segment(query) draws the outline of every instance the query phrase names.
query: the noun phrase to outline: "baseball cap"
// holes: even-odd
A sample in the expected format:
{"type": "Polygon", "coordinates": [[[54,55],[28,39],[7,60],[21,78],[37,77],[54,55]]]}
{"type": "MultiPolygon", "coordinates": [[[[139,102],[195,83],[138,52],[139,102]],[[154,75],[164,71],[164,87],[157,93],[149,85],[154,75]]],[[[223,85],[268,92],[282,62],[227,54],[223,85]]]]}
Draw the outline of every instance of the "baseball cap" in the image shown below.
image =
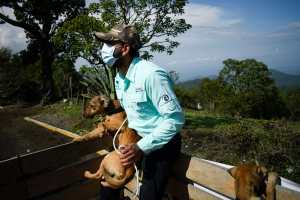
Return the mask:
{"type": "Polygon", "coordinates": [[[141,48],[142,44],[141,43],[139,34],[138,34],[136,29],[135,26],[131,25],[128,25],[120,24],[115,26],[108,32],[95,32],[95,34],[96,38],[105,43],[121,41],[122,42],[128,43],[130,46],[137,50],[141,48]]]}

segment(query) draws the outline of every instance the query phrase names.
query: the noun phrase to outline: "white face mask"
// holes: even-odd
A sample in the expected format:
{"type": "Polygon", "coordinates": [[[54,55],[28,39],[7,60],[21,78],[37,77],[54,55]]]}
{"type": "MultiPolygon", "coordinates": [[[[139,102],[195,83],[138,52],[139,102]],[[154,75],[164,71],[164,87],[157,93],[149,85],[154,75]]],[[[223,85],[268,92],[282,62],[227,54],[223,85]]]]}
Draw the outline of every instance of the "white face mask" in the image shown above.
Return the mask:
{"type": "Polygon", "coordinates": [[[115,50],[115,46],[109,45],[105,43],[104,43],[102,48],[101,51],[102,58],[104,63],[111,67],[112,67],[114,63],[115,63],[118,58],[115,58],[113,55],[115,50]]]}

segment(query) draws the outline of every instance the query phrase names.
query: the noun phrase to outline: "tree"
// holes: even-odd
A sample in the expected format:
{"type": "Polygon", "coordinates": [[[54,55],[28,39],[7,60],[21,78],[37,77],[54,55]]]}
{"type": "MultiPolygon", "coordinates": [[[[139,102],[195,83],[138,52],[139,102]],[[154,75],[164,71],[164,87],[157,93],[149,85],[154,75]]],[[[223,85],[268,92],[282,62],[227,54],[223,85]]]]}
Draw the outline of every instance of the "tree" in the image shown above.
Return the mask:
{"type": "Polygon", "coordinates": [[[286,101],[285,99],[288,108],[291,114],[291,119],[295,120],[299,120],[300,118],[300,88],[296,88],[298,89],[292,89],[287,92],[286,97],[286,101]]]}
{"type": "Polygon", "coordinates": [[[245,116],[263,118],[280,117],[286,113],[286,109],[281,97],[280,97],[278,89],[275,84],[273,79],[270,77],[270,73],[267,66],[264,63],[256,61],[255,59],[246,59],[241,61],[232,59],[228,59],[224,61],[223,60],[224,66],[219,75],[219,80],[224,82],[224,84],[230,88],[232,92],[231,96],[227,96],[232,100],[230,108],[241,115],[245,116]]]}
{"type": "Polygon", "coordinates": [[[206,109],[209,111],[214,112],[217,110],[223,109],[221,108],[220,108],[224,102],[223,103],[223,99],[225,95],[224,93],[226,88],[225,87],[219,80],[211,80],[207,78],[206,78],[202,80],[199,89],[199,98],[201,102],[201,103],[204,107],[206,109]]]}
{"type": "Polygon", "coordinates": [[[54,36],[54,40],[57,47],[64,50],[65,55],[74,59],[81,57],[90,62],[93,66],[103,68],[109,82],[102,81],[101,85],[106,85],[111,94],[114,93],[113,86],[113,77],[115,73],[103,63],[99,50],[102,44],[96,41],[93,35],[93,31],[107,31],[115,25],[120,23],[125,24],[134,24],[140,33],[143,47],[140,51],[142,57],[148,59],[153,57],[152,52],[166,52],[171,55],[174,49],[180,44],[172,39],[183,33],[192,27],[179,17],[184,13],[184,7],[188,1],[184,0],[152,0],[154,1],[139,0],[135,1],[131,0],[104,0],[97,3],[93,3],[89,7],[83,14],[64,24],[54,36]]]}
{"type": "Polygon", "coordinates": [[[17,54],[12,54],[10,50],[5,48],[1,48],[0,51],[0,103],[7,104],[15,103],[16,101],[21,102],[32,102],[37,100],[41,96],[37,90],[40,82],[40,74],[38,69],[31,69],[37,67],[33,65],[24,65],[22,57],[19,53],[17,54]]]}
{"type": "Polygon", "coordinates": [[[37,53],[41,60],[43,81],[42,88],[44,94],[47,99],[52,98],[53,94],[53,89],[52,64],[55,58],[58,53],[55,49],[51,38],[55,33],[58,27],[62,25],[64,21],[68,21],[78,15],[85,5],[85,0],[34,0],[2,0],[0,4],[1,8],[7,7],[13,9],[16,20],[11,18],[0,12],[0,18],[2,21],[18,27],[23,28],[29,40],[29,47],[33,47],[38,50],[37,53]]]}
{"type": "Polygon", "coordinates": [[[174,88],[174,90],[179,101],[181,105],[182,106],[188,108],[194,109],[198,109],[197,106],[197,105],[199,102],[198,95],[197,97],[196,89],[194,88],[188,88],[188,89],[184,87],[177,85],[174,88]]]}

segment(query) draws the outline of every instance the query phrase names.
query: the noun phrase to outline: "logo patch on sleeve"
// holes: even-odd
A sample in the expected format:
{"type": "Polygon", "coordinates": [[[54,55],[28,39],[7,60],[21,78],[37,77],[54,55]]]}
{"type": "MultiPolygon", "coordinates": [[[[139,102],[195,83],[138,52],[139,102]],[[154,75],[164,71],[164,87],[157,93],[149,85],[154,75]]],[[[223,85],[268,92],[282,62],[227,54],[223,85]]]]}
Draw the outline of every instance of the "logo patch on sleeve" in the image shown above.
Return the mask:
{"type": "Polygon", "coordinates": [[[162,96],[162,98],[164,102],[168,102],[170,99],[169,95],[165,94],[162,96]]]}

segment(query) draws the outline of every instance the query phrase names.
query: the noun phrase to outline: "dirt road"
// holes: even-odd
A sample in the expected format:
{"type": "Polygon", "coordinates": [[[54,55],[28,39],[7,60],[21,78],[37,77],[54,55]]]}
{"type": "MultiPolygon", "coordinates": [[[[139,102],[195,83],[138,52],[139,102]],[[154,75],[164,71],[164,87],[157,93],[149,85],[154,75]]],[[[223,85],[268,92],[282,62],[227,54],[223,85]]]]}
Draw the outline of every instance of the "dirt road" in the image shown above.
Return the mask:
{"type": "Polygon", "coordinates": [[[38,113],[42,108],[38,106],[31,107],[11,106],[7,106],[9,107],[0,108],[0,160],[4,160],[17,155],[31,152],[64,143],[71,140],[62,136],[54,134],[41,127],[26,121],[23,118],[26,116],[32,116],[38,113]]]}

